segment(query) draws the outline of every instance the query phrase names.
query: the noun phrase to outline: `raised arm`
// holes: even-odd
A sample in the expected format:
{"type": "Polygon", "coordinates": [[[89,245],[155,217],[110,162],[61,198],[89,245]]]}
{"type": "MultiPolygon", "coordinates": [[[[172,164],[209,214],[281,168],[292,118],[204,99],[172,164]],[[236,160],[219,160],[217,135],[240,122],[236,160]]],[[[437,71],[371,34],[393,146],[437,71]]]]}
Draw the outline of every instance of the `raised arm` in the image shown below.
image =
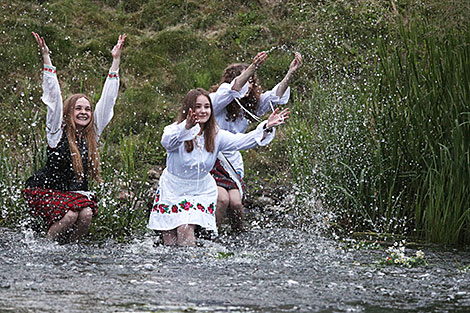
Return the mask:
{"type": "Polygon", "coordinates": [[[50,51],[43,37],[33,31],[32,33],[37,43],[43,58],[43,82],[42,86],[43,90],[42,101],[47,105],[46,128],[46,134],[48,145],[53,148],[55,148],[60,140],[62,135],[63,107],[63,103],[59,85],[56,74],[56,69],[52,64],[50,57],[50,51]]]}
{"type": "Polygon", "coordinates": [[[239,75],[236,80],[232,87],[233,90],[240,91],[250,78],[261,65],[266,61],[267,57],[267,53],[263,51],[264,52],[259,52],[254,58],[252,63],[248,66],[248,68],[239,75]]]}
{"type": "Polygon", "coordinates": [[[33,36],[34,36],[36,41],[38,44],[41,54],[43,58],[43,62],[44,64],[49,66],[53,66],[50,57],[50,51],[47,45],[46,44],[45,39],[38,34],[34,32],[32,32],[33,36]]]}
{"type": "Polygon", "coordinates": [[[289,109],[285,109],[280,112],[277,108],[270,116],[267,121],[261,122],[256,129],[248,133],[240,133],[234,134],[227,131],[219,130],[221,137],[220,151],[246,150],[258,146],[264,146],[270,143],[273,139],[275,133],[273,127],[284,124],[289,119],[289,109]]]}
{"type": "Polygon", "coordinates": [[[278,85],[277,87],[276,96],[281,97],[283,96],[288,86],[293,74],[301,67],[302,63],[302,57],[300,53],[296,52],[294,58],[289,67],[289,69],[287,73],[283,79],[278,85]]]}
{"type": "Polygon", "coordinates": [[[185,141],[194,139],[200,131],[200,127],[198,123],[194,123],[187,120],[178,124],[174,123],[165,127],[164,130],[161,141],[162,146],[168,151],[173,151],[178,149],[185,141]]]}
{"type": "Polygon", "coordinates": [[[121,52],[126,38],[125,34],[119,36],[117,43],[112,50],[111,53],[113,57],[113,61],[105,82],[100,99],[96,105],[95,112],[94,112],[96,131],[97,136],[99,137],[112,118],[114,113],[114,106],[118,95],[119,85],[119,69],[121,52]]]}

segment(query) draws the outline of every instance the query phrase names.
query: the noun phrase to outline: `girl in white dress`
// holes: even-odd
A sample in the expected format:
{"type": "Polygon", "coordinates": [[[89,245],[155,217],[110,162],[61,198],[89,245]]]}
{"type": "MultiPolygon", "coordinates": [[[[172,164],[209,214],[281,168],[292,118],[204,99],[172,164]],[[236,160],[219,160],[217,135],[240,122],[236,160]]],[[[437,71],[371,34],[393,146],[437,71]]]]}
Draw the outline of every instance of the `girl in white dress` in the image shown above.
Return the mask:
{"type": "MultiPolygon", "coordinates": [[[[286,104],[290,96],[289,83],[293,75],[302,66],[302,56],[297,51],[289,67],[287,74],[273,89],[262,93],[255,71],[267,60],[267,54],[263,51],[256,55],[251,64],[239,63],[231,64],[225,69],[219,84],[212,87],[210,95],[218,125],[223,129],[235,133],[245,133],[250,121],[259,121],[259,117],[274,109],[273,106],[286,104]]],[[[216,220],[219,227],[227,212],[228,213],[233,230],[239,231],[243,230],[242,223],[244,212],[242,202],[245,186],[243,180],[244,172],[242,156],[239,151],[225,151],[219,157],[214,168],[211,172],[216,181],[218,188],[218,196],[216,220]]]]}
{"type": "Polygon", "coordinates": [[[177,122],[165,127],[161,142],[167,152],[167,166],[160,178],[159,185],[149,219],[148,228],[162,231],[164,245],[195,246],[194,227],[198,225],[217,234],[217,230],[215,217],[217,198],[217,186],[214,179],[209,172],[214,167],[218,152],[225,151],[241,150],[267,145],[274,137],[275,132],[273,127],[284,123],[289,117],[288,109],[273,112],[267,121],[260,123],[256,129],[246,134],[233,134],[219,128],[214,117],[214,113],[208,92],[200,88],[189,91],[185,97],[177,122]]]}

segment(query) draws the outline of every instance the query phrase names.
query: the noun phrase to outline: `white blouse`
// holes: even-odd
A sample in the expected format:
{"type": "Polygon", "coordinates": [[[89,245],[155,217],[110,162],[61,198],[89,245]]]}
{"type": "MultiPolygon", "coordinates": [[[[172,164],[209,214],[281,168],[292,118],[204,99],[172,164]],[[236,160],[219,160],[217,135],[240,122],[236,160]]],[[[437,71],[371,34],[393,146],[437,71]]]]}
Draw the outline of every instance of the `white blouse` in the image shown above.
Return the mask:
{"type": "MultiPolygon", "coordinates": [[[[234,121],[230,120],[227,120],[227,111],[226,107],[236,98],[241,98],[248,92],[248,83],[246,83],[240,91],[232,90],[233,85],[238,77],[230,83],[225,83],[221,84],[216,92],[210,94],[210,96],[216,120],[221,129],[226,130],[232,133],[245,133],[249,122],[247,118],[243,116],[234,121]]],[[[282,97],[276,96],[276,94],[279,84],[272,89],[261,94],[256,115],[261,116],[271,110],[271,106],[282,105],[287,103],[290,97],[290,87],[287,88],[282,97]]],[[[227,158],[239,174],[243,177],[244,172],[242,155],[237,151],[227,151],[223,153],[227,158]]]]}
{"type": "MultiPolygon", "coordinates": [[[[47,106],[46,129],[47,142],[51,148],[55,148],[59,142],[62,136],[63,129],[62,125],[63,121],[63,103],[55,67],[44,64],[43,91],[42,100],[47,106]]],[[[104,129],[113,117],[114,111],[114,106],[118,95],[119,85],[119,76],[118,71],[114,72],[109,72],[102,91],[101,97],[96,105],[94,112],[94,118],[96,134],[98,139],[104,129]]]]}
{"type": "Polygon", "coordinates": [[[163,146],[167,151],[167,159],[166,163],[168,171],[175,176],[186,179],[198,179],[203,177],[209,173],[215,164],[217,155],[220,151],[229,151],[250,149],[259,145],[264,146],[270,143],[274,137],[274,131],[268,134],[264,132],[263,128],[267,121],[260,123],[256,129],[246,134],[233,134],[220,128],[215,138],[215,142],[214,152],[208,152],[205,148],[203,135],[198,135],[201,127],[197,124],[189,130],[185,128],[186,120],[178,124],[174,123],[165,127],[161,142],[163,146]],[[195,139],[194,149],[190,152],[187,152],[184,145],[184,141],[195,139]]]}

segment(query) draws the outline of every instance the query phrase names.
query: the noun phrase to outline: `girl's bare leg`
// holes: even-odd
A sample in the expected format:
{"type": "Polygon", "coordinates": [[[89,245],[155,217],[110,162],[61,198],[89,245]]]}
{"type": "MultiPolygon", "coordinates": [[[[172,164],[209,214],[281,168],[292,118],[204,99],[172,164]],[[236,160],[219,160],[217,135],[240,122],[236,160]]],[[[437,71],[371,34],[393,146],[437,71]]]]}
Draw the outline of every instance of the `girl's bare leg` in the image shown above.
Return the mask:
{"type": "Polygon", "coordinates": [[[79,214],[78,212],[70,211],[68,211],[61,220],[58,221],[52,224],[47,233],[46,238],[51,239],[55,239],[61,234],[73,226],[77,219],[79,214]]]}
{"type": "Polygon", "coordinates": [[[162,231],[162,236],[164,245],[173,246],[177,244],[177,229],[171,229],[173,230],[166,231],[162,231]]]}
{"type": "Polygon", "coordinates": [[[194,232],[195,226],[194,224],[185,224],[187,225],[182,225],[178,227],[177,228],[177,245],[180,246],[191,246],[191,247],[195,246],[196,241],[194,232]]]}
{"type": "Polygon", "coordinates": [[[74,233],[72,234],[71,239],[73,241],[77,241],[81,239],[81,237],[87,233],[89,229],[93,215],[93,212],[91,208],[86,208],[84,209],[83,209],[79,212],[76,224],[77,227],[74,233]]]}
{"type": "Polygon", "coordinates": [[[216,223],[219,230],[221,226],[226,215],[226,212],[229,205],[230,200],[228,191],[225,188],[217,186],[218,191],[218,195],[216,209],[215,213],[216,217],[216,223]]]}
{"type": "Polygon", "coordinates": [[[232,189],[228,191],[229,199],[229,205],[230,209],[229,212],[230,222],[233,231],[242,231],[244,230],[243,226],[243,222],[245,215],[243,206],[240,193],[238,189],[232,189]]]}

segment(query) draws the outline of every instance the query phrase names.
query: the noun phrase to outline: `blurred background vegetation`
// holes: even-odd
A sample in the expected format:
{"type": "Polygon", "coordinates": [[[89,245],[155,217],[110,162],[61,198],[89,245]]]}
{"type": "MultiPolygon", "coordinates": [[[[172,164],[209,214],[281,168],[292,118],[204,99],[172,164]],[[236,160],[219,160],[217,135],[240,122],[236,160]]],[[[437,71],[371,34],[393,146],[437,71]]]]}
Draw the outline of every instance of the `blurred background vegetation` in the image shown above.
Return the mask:
{"type": "Polygon", "coordinates": [[[36,223],[29,215],[20,193],[25,179],[44,163],[45,142],[44,125],[46,109],[41,100],[41,58],[31,30],[43,35],[50,48],[64,96],[71,93],[84,92],[97,102],[111,59],[110,51],[121,32],[128,35],[120,66],[121,87],[114,118],[103,134],[100,148],[104,183],[93,187],[100,196],[100,214],[93,224],[92,235],[96,238],[113,238],[121,240],[145,231],[147,208],[153,197],[152,183],[147,171],[165,167],[165,152],[160,143],[163,127],[173,121],[184,94],[192,87],[208,88],[218,82],[224,68],[232,62],[250,62],[258,51],[268,51],[270,55],[258,75],[265,90],[272,88],[286,73],[295,51],[303,53],[304,65],[291,82],[292,96],[289,104],[293,113],[289,124],[281,128],[274,143],[268,148],[244,152],[247,181],[250,193],[245,204],[258,214],[260,224],[268,219],[278,221],[274,226],[313,228],[320,221],[336,234],[347,236],[354,232],[367,232],[400,234],[445,244],[464,244],[470,242],[470,34],[470,3],[465,0],[440,1],[394,0],[316,1],[280,0],[166,0],[25,1],[15,0],[0,4],[0,106],[0,226],[23,227],[36,223]],[[273,213],[255,200],[260,196],[267,196],[281,203],[285,209],[273,213]]]}

